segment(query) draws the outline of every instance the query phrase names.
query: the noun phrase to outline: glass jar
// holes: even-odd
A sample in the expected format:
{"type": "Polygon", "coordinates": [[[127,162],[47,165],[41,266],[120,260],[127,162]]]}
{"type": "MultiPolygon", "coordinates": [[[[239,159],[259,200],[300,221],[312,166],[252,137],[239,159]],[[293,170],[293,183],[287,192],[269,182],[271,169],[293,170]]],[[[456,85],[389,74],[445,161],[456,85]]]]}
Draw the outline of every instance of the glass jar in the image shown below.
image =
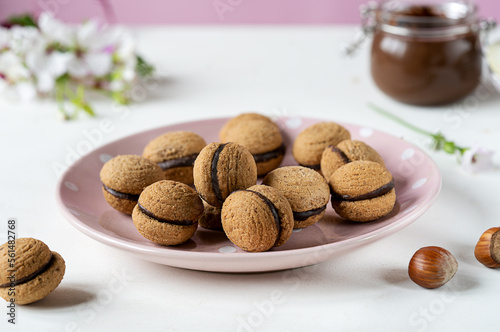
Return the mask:
{"type": "Polygon", "coordinates": [[[373,35],[371,51],[371,72],[374,82],[384,93],[401,102],[418,105],[436,105],[454,102],[464,97],[476,88],[480,81],[482,69],[482,58],[481,31],[490,29],[495,23],[477,20],[477,6],[471,1],[418,0],[388,0],[372,6],[367,14],[372,20],[371,31],[373,35]]]}

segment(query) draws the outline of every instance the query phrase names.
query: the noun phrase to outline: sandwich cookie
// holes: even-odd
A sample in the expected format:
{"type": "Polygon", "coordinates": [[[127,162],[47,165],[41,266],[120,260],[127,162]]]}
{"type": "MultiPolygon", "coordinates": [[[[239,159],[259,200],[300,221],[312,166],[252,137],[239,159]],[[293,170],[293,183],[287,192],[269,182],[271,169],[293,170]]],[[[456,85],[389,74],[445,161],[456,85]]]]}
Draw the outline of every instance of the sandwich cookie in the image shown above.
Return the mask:
{"type": "Polygon", "coordinates": [[[106,201],[115,209],[126,214],[131,214],[133,209],[137,203],[139,196],[144,189],[151,184],[164,179],[164,175],[162,170],[155,162],[137,155],[119,155],[106,162],[100,172],[100,178],[103,185],[102,190],[106,201]]]}
{"type": "Polygon", "coordinates": [[[155,183],[145,189],[140,196],[137,204],[133,211],[132,216],[133,222],[140,234],[149,240],[162,245],[177,245],[185,242],[192,237],[196,230],[198,225],[198,220],[203,212],[203,204],[196,191],[186,184],[169,180],[164,180],[155,183]]]}
{"type": "Polygon", "coordinates": [[[231,242],[246,251],[257,252],[267,251],[273,247],[281,246],[289,239],[292,233],[294,223],[292,210],[286,198],[276,189],[262,185],[256,185],[244,190],[239,190],[234,192],[228,197],[224,203],[221,216],[222,224],[225,233],[231,242]]]}
{"type": "Polygon", "coordinates": [[[245,189],[256,184],[257,176],[257,168],[253,157],[249,151],[241,145],[234,143],[220,143],[214,142],[206,146],[200,153],[194,164],[194,184],[198,193],[206,202],[215,207],[221,208],[224,201],[233,191],[245,189]]]}
{"type": "Polygon", "coordinates": [[[244,114],[230,120],[221,130],[220,134],[221,142],[233,142],[242,145],[247,148],[254,158],[257,166],[257,172],[258,176],[265,175],[270,171],[278,167],[283,159],[286,150],[281,133],[277,125],[271,119],[261,115],[253,114],[244,114]]]}
{"type": "Polygon", "coordinates": [[[0,296],[9,302],[21,305],[32,303],[45,297],[55,290],[62,280],[65,273],[65,260],[56,252],[50,250],[46,244],[39,240],[31,238],[20,238],[16,240],[4,243],[0,248],[0,296]]]}
{"type": "Polygon", "coordinates": [[[345,128],[338,124],[333,122],[322,122],[313,125],[303,130],[297,137],[294,143],[292,152],[295,159],[300,165],[316,170],[320,170],[320,164],[322,155],[325,148],[330,145],[335,146],[342,141],[350,138],[350,134],[345,128]]]}
{"type": "Polygon", "coordinates": [[[313,225],[317,222],[324,216],[327,204],[329,202],[330,192],[329,187],[325,179],[317,172],[309,168],[298,166],[289,166],[276,169],[268,174],[263,180],[262,184],[270,186],[280,191],[287,199],[293,212],[294,222],[294,228],[302,228],[313,225]]]}
{"type": "Polygon", "coordinates": [[[382,217],[388,214],[393,210],[396,200],[393,177],[389,171],[379,163],[368,161],[353,161],[337,169],[332,175],[329,181],[332,194],[332,205],[335,211],[342,217],[349,220],[361,222],[373,221],[382,217]]]}
{"type": "Polygon", "coordinates": [[[371,147],[362,141],[354,140],[344,140],[336,146],[332,145],[328,146],[323,152],[321,160],[321,171],[324,177],[328,180],[335,170],[339,168],[339,167],[352,161],[364,160],[376,162],[385,167],[384,161],[378,153],[371,147]]]}
{"type": "Polygon", "coordinates": [[[200,136],[194,133],[187,131],[177,131],[164,134],[150,141],[143,151],[143,157],[150,159],[159,165],[162,169],[165,175],[165,179],[191,184],[193,183],[193,167],[195,159],[206,144],[205,140],[200,136]]]}

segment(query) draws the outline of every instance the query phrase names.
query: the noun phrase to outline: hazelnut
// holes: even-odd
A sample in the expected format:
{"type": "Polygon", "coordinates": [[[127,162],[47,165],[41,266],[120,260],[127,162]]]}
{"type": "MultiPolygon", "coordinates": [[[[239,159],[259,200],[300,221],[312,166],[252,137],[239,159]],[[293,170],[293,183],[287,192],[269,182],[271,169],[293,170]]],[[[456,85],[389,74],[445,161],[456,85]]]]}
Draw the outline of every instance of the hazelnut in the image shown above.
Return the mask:
{"type": "Polygon", "coordinates": [[[477,260],[484,265],[491,268],[500,268],[500,227],[495,227],[489,229],[482,234],[477,244],[476,245],[474,253],[477,260]]]}
{"type": "Polygon", "coordinates": [[[420,248],[413,256],[410,261],[408,271],[410,279],[422,287],[431,289],[440,287],[447,283],[455,274],[458,268],[458,263],[452,254],[444,248],[434,246],[420,248]]]}

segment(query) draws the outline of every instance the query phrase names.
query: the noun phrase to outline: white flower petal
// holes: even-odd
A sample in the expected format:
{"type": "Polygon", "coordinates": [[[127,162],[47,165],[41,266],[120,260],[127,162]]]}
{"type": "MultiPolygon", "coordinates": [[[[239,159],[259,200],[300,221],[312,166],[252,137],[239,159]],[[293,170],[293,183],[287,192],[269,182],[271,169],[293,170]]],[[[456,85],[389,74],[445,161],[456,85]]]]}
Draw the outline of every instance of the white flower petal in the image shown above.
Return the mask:
{"type": "Polygon", "coordinates": [[[493,168],[493,159],[494,151],[488,150],[477,145],[472,148],[464,152],[462,159],[461,167],[468,173],[472,173],[484,171],[488,170],[493,168]]]}
{"type": "Polygon", "coordinates": [[[40,30],[45,37],[51,41],[60,43],[65,46],[69,46],[73,45],[76,39],[75,33],[74,29],[70,26],[64,24],[58,20],[54,18],[52,14],[44,12],[39,16],[38,25],[40,30]]]}
{"type": "Polygon", "coordinates": [[[50,92],[54,89],[55,85],[55,78],[47,72],[41,72],[37,77],[38,84],[37,84],[39,92],[43,92],[45,93],[50,92]]]}
{"type": "Polygon", "coordinates": [[[68,71],[70,75],[76,78],[82,78],[88,75],[89,71],[87,65],[82,59],[74,57],[68,63],[68,71]]]}
{"type": "Polygon", "coordinates": [[[103,76],[109,73],[112,67],[112,58],[111,54],[105,53],[90,53],[85,56],[85,60],[91,73],[95,76],[103,76]]]}
{"type": "Polygon", "coordinates": [[[23,65],[22,61],[23,60],[11,51],[7,51],[0,54],[0,72],[5,76],[8,81],[13,82],[28,78],[30,74],[27,68],[23,65]]]}
{"type": "Polygon", "coordinates": [[[33,27],[27,27],[15,26],[11,28],[11,35],[10,39],[9,44],[12,50],[18,54],[23,55],[28,51],[33,48],[34,44],[38,43],[41,37],[40,32],[37,28],[33,27]]]}

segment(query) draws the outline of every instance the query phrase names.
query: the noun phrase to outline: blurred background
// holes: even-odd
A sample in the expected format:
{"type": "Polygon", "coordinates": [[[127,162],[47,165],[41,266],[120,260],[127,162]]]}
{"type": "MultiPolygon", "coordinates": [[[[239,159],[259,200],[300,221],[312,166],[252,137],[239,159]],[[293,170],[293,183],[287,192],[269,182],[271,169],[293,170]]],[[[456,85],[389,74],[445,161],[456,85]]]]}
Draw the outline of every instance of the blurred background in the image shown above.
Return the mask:
{"type": "MultiPolygon", "coordinates": [[[[0,21],[4,21],[9,16],[27,13],[38,14],[43,11],[50,11],[57,17],[67,22],[78,22],[91,17],[103,22],[136,25],[187,24],[355,24],[359,23],[359,6],[368,0],[160,0],[14,0],[0,0],[0,21]]],[[[500,0],[477,0],[481,16],[500,19],[500,0]]]]}

